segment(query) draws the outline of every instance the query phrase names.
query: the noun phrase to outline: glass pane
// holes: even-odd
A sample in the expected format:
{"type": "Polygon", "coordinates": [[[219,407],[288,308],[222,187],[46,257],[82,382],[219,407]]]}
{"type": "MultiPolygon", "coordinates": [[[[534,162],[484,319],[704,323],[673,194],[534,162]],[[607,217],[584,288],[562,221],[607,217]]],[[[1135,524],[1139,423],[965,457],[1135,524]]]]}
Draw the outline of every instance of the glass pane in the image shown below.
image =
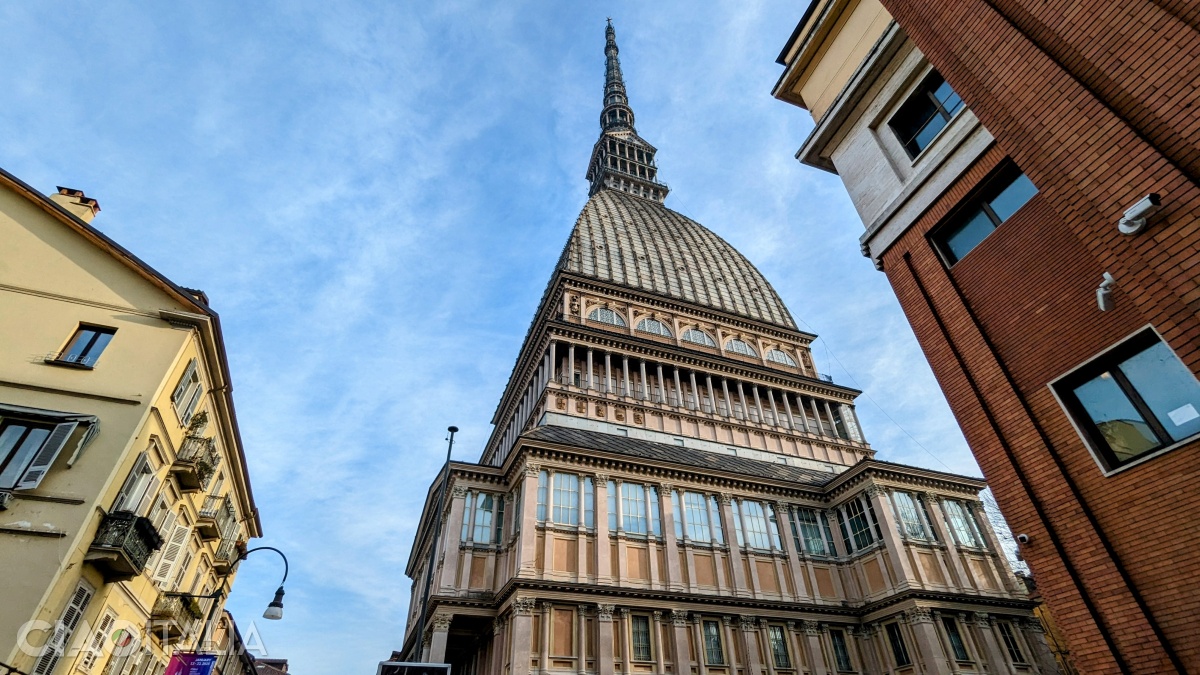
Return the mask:
{"type": "Polygon", "coordinates": [[[1011,182],[1008,186],[1004,187],[998,195],[989,201],[989,205],[1001,222],[1006,220],[1039,191],[1025,175],[1021,174],[1011,182]]]}
{"type": "Polygon", "coordinates": [[[9,450],[0,456],[0,461],[9,458],[0,475],[0,488],[13,488],[35,455],[49,435],[50,430],[45,428],[30,428],[28,434],[18,442],[21,432],[28,428],[20,425],[13,425],[5,429],[4,436],[0,438],[0,448],[9,450]],[[11,435],[14,429],[17,435],[11,435]]]}
{"type": "Polygon", "coordinates": [[[1200,382],[1175,356],[1164,342],[1157,343],[1122,363],[1119,367],[1173,440],[1178,441],[1200,432],[1200,382]]]}
{"type": "Polygon", "coordinates": [[[994,224],[981,209],[975,213],[967,220],[947,233],[944,237],[944,246],[951,263],[957,262],[975,247],[995,229],[994,224]]]}
{"type": "Polygon", "coordinates": [[[74,338],[62,356],[62,360],[73,363],[80,362],[81,358],[85,355],[85,351],[95,334],[92,330],[80,328],[77,332],[74,338]]]}
{"type": "Polygon", "coordinates": [[[1074,393],[1101,434],[1118,461],[1124,461],[1158,447],[1160,442],[1108,371],[1074,389],[1074,393]]]}
{"type": "Polygon", "coordinates": [[[93,365],[113,337],[113,333],[99,333],[94,344],[87,354],[88,364],[93,365]]]}
{"type": "Polygon", "coordinates": [[[925,145],[917,142],[917,138],[922,130],[935,118],[940,118],[937,107],[923,88],[916,92],[901,108],[893,118],[889,121],[889,125],[910,154],[917,155],[925,145]]]}
{"type": "Polygon", "coordinates": [[[950,86],[947,82],[943,81],[933,92],[934,97],[940,102],[947,112],[952,116],[962,107],[962,100],[950,86]]]}
{"type": "Polygon", "coordinates": [[[947,119],[936,112],[915,134],[913,138],[907,146],[911,154],[915,155],[929,145],[932,141],[945,127],[948,123],[947,119]]]}

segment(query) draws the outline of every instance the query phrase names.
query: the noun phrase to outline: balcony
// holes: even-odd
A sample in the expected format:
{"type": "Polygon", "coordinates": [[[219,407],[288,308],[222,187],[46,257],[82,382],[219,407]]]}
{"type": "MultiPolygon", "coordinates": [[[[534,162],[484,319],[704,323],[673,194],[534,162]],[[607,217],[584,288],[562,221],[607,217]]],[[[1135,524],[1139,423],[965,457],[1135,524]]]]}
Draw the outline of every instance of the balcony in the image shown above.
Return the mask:
{"type": "Polygon", "coordinates": [[[206,489],[220,461],[214,438],[187,435],[171,468],[171,472],[175,475],[181,489],[185,492],[196,492],[206,489]]]}
{"type": "Polygon", "coordinates": [[[241,551],[236,542],[233,538],[225,538],[218,546],[213,561],[214,570],[217,574],[224,575],[229,574],[236,562],[240,559],[241,551]]]}
{"type": "Polygon", "coordinates": [[[150,621],[150,632],[165,642],[173,642],[187,635],[193,623],[203,618],[203,611],[196,599],[178,595],[164,594],[159,596],[151,612],[150,621]]]}
{"type": "Polygon", "coordinates": [[[105,516],[84,559],[100,571],[107,583],[129,580],[140,575],[152,553],[162,546],[162,538],[148,519],[126,511],[116,511],[105,516]]]}
{"type": "Polygon", "coordinates": [[[218,539],[228,532],[234,523],[234,513],[227,497],[207,496],[198,514],[196,525],[196,531],[203,541],[208,541],[218,539]]]}

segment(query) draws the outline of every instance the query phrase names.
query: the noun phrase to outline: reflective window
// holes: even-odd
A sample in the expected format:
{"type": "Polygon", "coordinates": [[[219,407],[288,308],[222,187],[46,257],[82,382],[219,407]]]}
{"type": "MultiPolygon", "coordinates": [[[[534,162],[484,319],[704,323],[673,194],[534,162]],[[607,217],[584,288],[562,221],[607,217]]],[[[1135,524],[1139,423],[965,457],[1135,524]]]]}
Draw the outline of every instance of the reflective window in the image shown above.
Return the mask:
{"type": "Polygon", "coordinates": [[[798,367],[796,361],[787,353],[779,349],[772,349],[767,352],[767,359],[768,361],[785,365],[792,367],[798,367]]]}
{"type": "Polygon", "coordinates": [[[715,538],[718,544],[725,544],[724,531],[722,525],[722,518],[719,504],[715,496],[710,495],[709,500],[711,524],[715,538]]]}
{"type": "Polygon", "coordinates": [[[651,318],[647,318],[638,323],[637,330],[670,338],[674,335],[666,324],[656,319],[651,318]]]}
{"type": "Polygon", "coordinates": [[[793,509],[793,535],[796,540],[797,549],[802,550],[811,555],[833,555],[832,542],[826,540],[824,534],[827,530],[827,526],[823,529],[820,521],[824,519],[823,514],[818,514],[814,509],[797,508],[793,509]]]}
{"type": "Polygon", "coordinates": [[[1102,464],[1109,469],[1118,468],[1142,456],[1200,433],[1200,382],[1179,360],[1168,346],[1151,330],[1145,330],[1057,383],[1054,387],[1071,416],[1097,453],[1102,464]]]}
{"type": "Polygon", "coordinates": [[[725,350],[731,352],[742,355],[753,357],[757,357],[758,355],[751,345],[739,339],[730,339],[725,346],[725,350]]]}
{"type": "Polygon", "coordinates": [[[647,507],[645,489],[642,485],[630,483],[621,483],[621,503],[622,525],[626,533],[647,534],[647,507]]]}
{"type": "Polygon", "coordinates": [[[919,513],[916,501],[909,493],[898,491],[893,493],[893,498],[896,509],[897,523],[900,533],[908,538],[922,540],[927,538],[924,524],[919,513]]]}
{"type": "Polygon", "coordinates": [[[854,671],[850,658],[845,638],[844,632],[839,629],[830,629],[829,633],[833,647],[835,657],[836,667],[839,672],[854,671]]]}
{"type": "Polygon", "coordinates": [[[939,73],[933,71],[927,76],[899,109],[888,123],[910,156],[915,158],[935,138],[963,106],[961,99],[939,73]]]}
{"type": "Polygon", "coordinates": [[[589,314],[588,319],[592,321],[614,325],[621,327],[628,327],[625,321],[619,314],[612,310],[607,308],[596,308],[589,314]]]}
{"type": "Polygon", "coordinates": [[[681,336],[682,340],[688,342],[714,348],[716,347],[715,341],[706,333],[695,328],[691,328],[684,331],[681,336]]]}
{"type": "Polygon", "coordinates": [[[610,480],[606,482],[607,505],[607,512],[608,528],[611,533],[617,531],[617,493],[615,481],[610,480]]]}
{"type": "Polygon", "coordinates": [[[544,522],[547,517],[548,489],[548,472],[544,470],[539,471],[537,489],[537,510],[536,517],[539,522],[544,522]]]}
{"type": "Polygon", "coordinates": [[[573,474],[555,473],[553,483],[553,506],[552,513],[554,522],[567,525],[577,525],[579,521],[579,477],[573,474]]]}
{"type": "Polygon", "coordinates": [[[886,626],[886,631],[894,660],[897,667],[904,667],[912,664],[899,624],[895,623],[891,623],[886,626]]]}
{"type": "Polygon", "coordinates": [[[948,264],[953,265],[973,249],[1038,192],[1030,180],[1013,165],[1003,169],[993,178],[988,181],[977,197],[973,198],[968,206],[946,226],[936,231],[932,238],[948,264]]]}
{"type": "Polygon", "coordinates": [[[55,360],[62,362],[92,367],[113,337],[116,329],[112,328],[80,325],[64,350],[59,354],[55,360]]]}
{"type": "Polygon", "coordinates": [[[859,499],[855,498],[846,503],[845,507],[850,531],[854,544],[854,549],[858,550],[870,545],[873,541],[869,519],[859,499]]]}
{"type": "Polygon", "coordinates": [[[722,665],[725,663],[719,623],[714,620],[705,620],[703,623],[703,633],[705,656],[706,663],[709,665],[722,665]]]}
{"type": "Polygon", "coordinates": [[[1000,632],[1007,651],[1011,660],[1015,663],[1025,663],[1025,658],[1015,635],[1011,624],[1006,621],[998,621],[996,625],[1000,632]]]}
{"type": "Polygon", "coordinates": [[[476,504],[474,520],[474,532],[473,539],[475,542],[486,543],[491,541],[494,505],[495,501],[492,494],[480,494],[476,496],[476,504]]]}
{"type": "Polygon", "coordinates": [[[786,635],[782,626],[768,625],[768,634],[771,653],[775,668],[787,669],[791,669],[791,664],[786,635]]]}
{"type": "Polygon", "coordinates": [[[7,419],[0,428],[0,488],[9,489],[15,487],[49,436],[53,427],[49,425],[43,425],[7,419]]]}
{"type": "Polygon", "coordinates": [[[957,621],[953,617],[943,616],[942,622],[952,649],[955,659],[959,661],[968,661],[970,659],[960,632],[957,621]]]}
{"type": "Polygon", "coordinates": [[[762,505],[758,502],[746,500],[742,502],[742,509],[744,524],[744,532],[746,540],[746,545],[752,548],[771,549],[771,543],[766,514],[762,505]]]}
{"type": "Polygon", "coordinates": [[[633,615],[631,618],[631,631],[633,659],[640,661],[649,661],[653,659],[651,646],[650,622],[648,617],[644,615],[633,615]]]}
{"type": "Polygon", "coordinates": [[[982,547],[982,542],[978,535],[971,515],[967,507],[960,502],[953,500],[944,500],[943,505],[948,523],[955,538],[961,546],[982,547]]]}
{"type": "Polygon", "coordinates": [[[697,493],[687,492],[684,496],[685,519],[687,526],[688,537],[694,541],[707,542],[711,541],[709,522],[708,507],[705,496],[697,493]]]}
{"type": "Polygon", "coordinates": [[[595,500],[594,483],[591,477],[584,478],[584,499],[585,517],[584,524],[586,528],[591,529],[595,527],[595,500]]]}

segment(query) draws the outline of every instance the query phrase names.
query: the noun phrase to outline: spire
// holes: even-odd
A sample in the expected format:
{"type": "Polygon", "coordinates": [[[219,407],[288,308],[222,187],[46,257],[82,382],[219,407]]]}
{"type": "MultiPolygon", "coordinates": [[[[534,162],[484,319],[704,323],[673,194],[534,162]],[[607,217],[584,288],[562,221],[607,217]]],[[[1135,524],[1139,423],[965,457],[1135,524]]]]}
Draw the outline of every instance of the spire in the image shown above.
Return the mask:
{"type": "Polygon", "coordinates": [[[605,48],[606,64],[604,99],[600,118],[601,134],[593,150],[586,178],[590,183],[589,196],[602,189],[615,189],[658,202],[662,202],[670,189],[657,180],[657,169],[654,158],[657,149],[638,136],[634,126],[634,114],[629,104],[620,64],[614,29],[610,18],[607,23],[605,48]]]}

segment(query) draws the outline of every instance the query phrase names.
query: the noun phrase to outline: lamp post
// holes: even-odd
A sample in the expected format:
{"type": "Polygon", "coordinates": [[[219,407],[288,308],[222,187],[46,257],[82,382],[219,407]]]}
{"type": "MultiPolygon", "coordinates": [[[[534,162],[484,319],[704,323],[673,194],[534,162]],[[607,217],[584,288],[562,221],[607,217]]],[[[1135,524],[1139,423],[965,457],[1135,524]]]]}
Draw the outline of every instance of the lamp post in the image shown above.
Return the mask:
{"type": "Polygon", "coordinates": [[[454,438],[454,434],[459,430],[456,426],[449,426],[448,430],[449,434],[446,458],[438,493],[437,508],[433,515],[434,528],[430,545],[430,552],[426,570],[426,576],[423,595],[423,600],[419,619],[414,658],[419,661],[423,659],[424,634],[426,625],[426,617],[431,590],[432,578],[436,561],[437,542],[440,536],[441,524],[441,518],[449,476],[449,469],[454,438]]]}
{"type": "MultiPolygon", "coordinates": [[[[280,620],[283,616],[283,605],[284,585],[288,576],[289,566],[286,556],[280,550],[273,547],[265,546],[248,550],[240,554],[238,561],[245,560],[249,554],[259,551],[266,550],[272,551],[280,555],[284,564],[284,574],[280,585],[275,593],[273,600],[269,603],[262,617],[269,620],[280,620]]],[[[218,604],[220,599],[226,592],[224,579],[221,588],[209,595],[195,595],[183,593],[172,593],[168,595],[191,599],[213,599],[196,645],[198,651],[203,647],[218,604]]]]}

